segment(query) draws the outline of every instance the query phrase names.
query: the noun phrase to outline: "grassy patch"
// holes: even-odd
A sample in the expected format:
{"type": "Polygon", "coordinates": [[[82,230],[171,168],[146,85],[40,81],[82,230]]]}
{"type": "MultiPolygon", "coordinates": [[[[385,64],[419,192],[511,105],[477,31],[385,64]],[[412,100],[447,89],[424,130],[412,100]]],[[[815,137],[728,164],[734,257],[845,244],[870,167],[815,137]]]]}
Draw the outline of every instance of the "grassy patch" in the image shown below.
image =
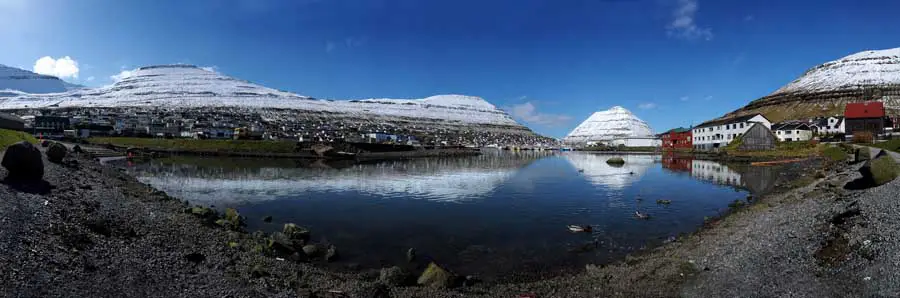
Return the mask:
{"type": "Polygon", "coordinates": [[[900,152],[900,139],[893,139],[888,141],[872,144],[871,146],[891,151],[900,152]]]}
{"type": "Polygon", "coordinates": [[[776,148],[772,150],[742,151],[737,149],[740,145],[740,141],[736,140],[724,148],[724,152],[729,156],[742,157],[776,158],[800,158],[818,155],[825,147],[824,145],[818,145],[812,142],[780,142],[776,143],[776,148]]]}
{"type": "Polygon", "coordinates": [[[290,141],[269,141],[247,140],[215,140],[175,139],[135,138],[119,137],[111,138],[91,138],[87,141],[94,144],[110,144],[128,147],[137,147],[157,149],[172,149],[190,151],[236,152],[289,153],[293,153],[296,146],[296,142],[290,141]]]}
{"type": "Polygon", "coordinates": [[[8,146],[15,143],[22,141],[26,141],[35,144],[38,142],[32,135],[24,132],[2,129],[0,129],[0,150],[4,149],[8,146]]]}
{"type": "Polygon", "coordinates": [[[822,150],[822,155],[832,161],[837,162],[846,160],[848,157],[848,155],[842,148],[830,146],[822,150]]]}

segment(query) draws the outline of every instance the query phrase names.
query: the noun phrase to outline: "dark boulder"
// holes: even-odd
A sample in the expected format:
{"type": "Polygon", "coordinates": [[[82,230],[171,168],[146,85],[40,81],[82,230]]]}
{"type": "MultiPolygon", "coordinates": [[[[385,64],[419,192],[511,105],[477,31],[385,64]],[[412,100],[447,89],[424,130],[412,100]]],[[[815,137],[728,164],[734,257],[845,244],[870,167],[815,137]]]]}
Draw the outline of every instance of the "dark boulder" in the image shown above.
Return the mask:
{"type": "Polygon", "coordinates": [[[283,228],[282,232],[286,235],[291,239],[296,240],[301,240],[305,241],[310,239],[310,231],[307,229],[296,225],[292,223],[286,223],[283,228]]]}
{"type": "Polygon", "coordinates": [[[318,255],[319,253],[319,248],[318,246],[313,244],[309,244],[302,247],[302,251],[308,256],[310,257],[314,257],[318,255]]]}
{"type": "Polygon", "coordinates": [[[8,177],[13,179],[28,180],[41,180],[44,173],[44,167],[41,154],[37,147],[27,142],[23,141],[7,147],[1,163],[0,164],[9,172],[8,177]]]}
{"type": "Polygon", "coordinates": [[[410,277],[409,273],[400,267],[396,266],[388,268],[381,268],[378,280],[381,283],[392,286],[401,286],[406,285],[410,277]]]}
{"type": "Polygon", "coordinates": [[[66,156],[69,150],[65,146],[57,142],[52,142],[46,152],[47,157],[49,161],[56,163],[60,163],[66,156]]]}

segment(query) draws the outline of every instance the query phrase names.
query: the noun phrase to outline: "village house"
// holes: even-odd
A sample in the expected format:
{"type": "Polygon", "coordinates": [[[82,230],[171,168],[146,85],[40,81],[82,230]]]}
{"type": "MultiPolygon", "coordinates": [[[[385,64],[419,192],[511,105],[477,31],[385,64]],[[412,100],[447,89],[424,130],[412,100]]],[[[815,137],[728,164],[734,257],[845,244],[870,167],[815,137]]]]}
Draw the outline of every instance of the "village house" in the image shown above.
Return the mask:
{"type": "Polygon", "coordinates": [[[816,118],[810,121],[810,128],[814,135],[824,136],[827,135],[836,135],[843,136],[845,133],[845,122],[843,116],[831,116],[829,117],[822,117],[816,118]]]}
{"type": "Polygon", "coordinates": [[[807,141],[812,139],[813,133],[808,124],[795,122],[793,123],[780,123],[772,125],[772,130],[775,134],[779,141],[807,141]]]}
{"type": "Polygon", "coordinates": [[[684,149],[689,149],[693,148],[693,138],[691,129],[687,129],[682,127],[679,127],[660,134],[661,143],[663,150],[684,149]]]}
{"type": "Polygon", "coordinates": [[[744,133],[740,135],[740,143],[737,147],[738,150],[746,151],[755,150],[753,151],[762,150],[771,150],[775,148],[775,145],[778,140],[777,136],[773,133],[771,129],[762,123],[751,123],[749,128],[744,133]]]}
{"type": "Polygon", "coordinates": [[[883,103],[874,101],[870,102],[848,103],[845,108],[844,116],[846,123],[846,134],[852,137],[855,134],[859,132],[870,132],[874,138],[884,134],[887,120],[883,103]]]}
{"type": "Polygon", "coordinates": [[[708,121],[697,126],[692,129],[692,143],[695,150],[713,150],[725,146],[736,138],[744,134],[754,123],[758,123],[765,127],[767,130],[771,128],[771,123],[767,118],[760,114],[753,114],[744,116],[708,121]]]}

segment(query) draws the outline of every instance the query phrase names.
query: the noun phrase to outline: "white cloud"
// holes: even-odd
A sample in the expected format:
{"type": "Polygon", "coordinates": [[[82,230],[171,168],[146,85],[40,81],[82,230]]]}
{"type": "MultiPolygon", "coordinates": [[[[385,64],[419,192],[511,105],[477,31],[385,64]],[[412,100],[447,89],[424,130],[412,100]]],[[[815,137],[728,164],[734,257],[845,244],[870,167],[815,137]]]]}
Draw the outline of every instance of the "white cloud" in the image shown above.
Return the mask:
{"type": "Polygon", "coordinates": [[[85,79],[87,80],[85,81],[90,82],[95,80],[95,77],[94,76],[90,76],[85,79]]]}
{"type": "Polygon", "coordinates": [[[744,21],[749,21],[747,22],[755,20],[755,16],[753,15],[748,15],[744,17],[744,21]]]}
{"type": "Polygon", "coordinates": [[[713,34],[710,28],[699,27],[695,22],[696,14],[698,10],[698,0],[678,0],[678,4],[676,8],[673,12],[673,20],[667,27],[667,32],[669,36],[679,38],[690,40],[695,40],[699,39],[710,40],[713,38],[713,34]]]}
{"type": "Polygon", "coordinates": [[[123,70],[119,73],[111,76],[110,77],[113,81],[114,82],[118,82],[132,76],[135,70],[123,70]]]}
{"type": "Polygon", "coordinates": [[[325,51],[328,53],[332,52],[335,49],[336,45],[334,42],[328,41],[325,46],[325,51]]]}
{"type": "Polygon", "coordinates": [[[570,116],[557,114],[547,114],[538,112],[535,105],[531,102],[524,102],[526,103],[511,106],[508,110],[513,117],[529,123],[550,126],[558,126],[568,124],[572,119],[570,116]]]}
{"type": "Polygon", "coordinates": [[[78,62],[68,56],[62,57],[58,59],[55,59],[49,56],[44,56],[36,61],[33,67],[35,73],[54,76],[61,78],[78,78],[79,69],[78,66],[78,62]]]}
{"type": "Polygon", "coordinates": [[[689,101],[690,99],[690,97],[688,96],[682,96],[681,98],[680,96],[680,101],[689,101]]]}
{"type": "Polygon", "coordinates": [[[710,95],[708,96],[707,96],[703,99],[707,101],[708,101],[714,98],[712,97],[714,96],[710,95]]]}
{"type": "Polygon", "coordinates": [[[657,108],[657,104],[653,103],[643,103],[638,105],[638,108],[643,109],[653,109],[657,108]]]}

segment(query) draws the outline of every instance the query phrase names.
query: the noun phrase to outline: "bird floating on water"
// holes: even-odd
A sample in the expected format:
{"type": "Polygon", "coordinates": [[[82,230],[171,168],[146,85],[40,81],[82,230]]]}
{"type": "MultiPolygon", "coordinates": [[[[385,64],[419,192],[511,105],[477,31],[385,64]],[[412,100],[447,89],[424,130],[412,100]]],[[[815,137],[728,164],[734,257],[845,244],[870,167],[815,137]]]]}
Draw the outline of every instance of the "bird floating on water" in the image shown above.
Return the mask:
{"type": "Polygon", "coordinates": [[[655,203],[660,204],[667,205],[672,203],[672,201],[671,200],[667,200],[659,199],[655,201],[657,202],[655,203]]]}
{"type": "Polygon", "coordinates": [[[638,219],[648,219],[651,217],[647,214],[645,214],[638,212],[640,211],[635,211],[635,217],[638,219]]]}
{"type": "Polygon", "coordinates": [[[589,225],[570,225],[569,224],[568,229],[572,232],[578,233],[585,232],[587,233],[592,232],[592,227],[589,225]]]}

